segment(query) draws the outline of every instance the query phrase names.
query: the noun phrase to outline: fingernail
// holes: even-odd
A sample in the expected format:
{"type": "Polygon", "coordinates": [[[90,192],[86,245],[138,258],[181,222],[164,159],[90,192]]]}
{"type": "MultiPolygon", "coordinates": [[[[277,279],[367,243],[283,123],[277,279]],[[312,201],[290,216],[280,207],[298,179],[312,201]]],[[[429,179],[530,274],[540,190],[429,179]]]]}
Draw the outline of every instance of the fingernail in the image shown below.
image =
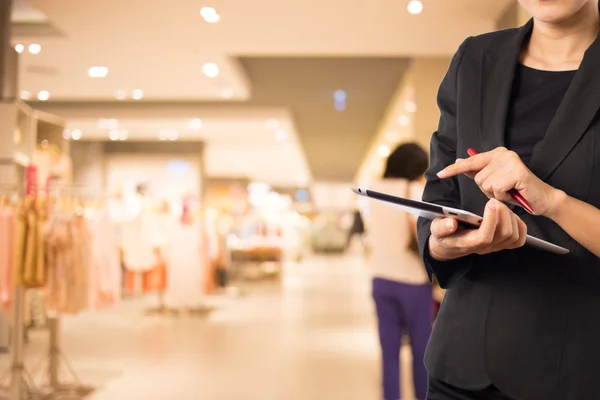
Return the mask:
{"type": "Polygon", "coordinates": [[[457,163],[462,161],[465,160],[461,158],[457,158],[455,161],[455,163],[457,163]]]}
{"type": "Polygon", "coordinates": [[[448,220],[445,221],[445,225],[448,230],[452,230],[454,228],[454,224],[453,221],[448,219],[448,220]]]}
{"type": "Polygon", "coordinates": [[[437,175],[437,176],[441,178],[442,177],[443,177],[445,170],[442,170],[438,172],[437,175]]]}
{"type": "Polygon", "coordinates": [[[489,202],[489,206],[491,210],[495,210],[496,208],[496,201],[495,199],[491,199],[489,202]]]}

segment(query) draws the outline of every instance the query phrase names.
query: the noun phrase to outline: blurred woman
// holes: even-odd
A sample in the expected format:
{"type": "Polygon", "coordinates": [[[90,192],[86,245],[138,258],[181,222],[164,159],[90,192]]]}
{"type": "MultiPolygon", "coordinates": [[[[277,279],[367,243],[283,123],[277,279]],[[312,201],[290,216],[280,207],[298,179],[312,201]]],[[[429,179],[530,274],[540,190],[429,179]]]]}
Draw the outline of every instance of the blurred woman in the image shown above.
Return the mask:
{"type": "MultiPolygon", "coordinates": [[[[368,226],[371,249],[370,261],[373,278],[373,296],[376,307],[382,356],[383,393],[385,400],[397,400],[401,399],[400,388],[400,363],[399,356],[403,334],[408,332],[413,354],[413,373],[416,399],[425,399],[427,388],[427,374],[423,361],[425,349],[431,330],[433,314],[432,299],[432,289],[428,282],[428,277],[420,259],[416,247],[416,219],[409,214],[397,210],[381,202],[371,202],[368,226]]],[[[428,156],[424,150],[415,143],[400,145],[388,158],[383,178],[373,183],[370,189],[420,201],[423,188],[423,176],[428,166],[428,156]]]]}

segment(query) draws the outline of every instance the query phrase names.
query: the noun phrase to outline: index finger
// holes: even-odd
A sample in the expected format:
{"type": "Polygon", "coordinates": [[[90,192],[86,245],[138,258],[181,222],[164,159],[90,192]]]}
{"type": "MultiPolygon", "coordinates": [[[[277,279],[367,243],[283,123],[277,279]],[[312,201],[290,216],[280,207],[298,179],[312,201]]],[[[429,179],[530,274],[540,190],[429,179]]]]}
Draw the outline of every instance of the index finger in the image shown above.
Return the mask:
{"type": "Polygon", "coordinates": [[[477,172],[481,170],[487,166],[491,161],[493,156],[488,152],[475,155],[467,159],[460,160],[438,172],[437,176],[442,179],[470,172],[477,172]]]}

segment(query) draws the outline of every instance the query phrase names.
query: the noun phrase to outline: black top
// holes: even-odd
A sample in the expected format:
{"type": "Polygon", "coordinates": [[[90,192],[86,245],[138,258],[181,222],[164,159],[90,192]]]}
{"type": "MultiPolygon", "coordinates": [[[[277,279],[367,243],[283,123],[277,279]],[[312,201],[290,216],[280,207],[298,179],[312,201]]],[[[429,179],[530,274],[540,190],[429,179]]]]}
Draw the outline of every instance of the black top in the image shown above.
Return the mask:
{"type": "Polygon", "coordinates": [[[508,112],[506,128],[506,147],[516,152],[521,158],[528,167],[535,144],[543,139],[550,124],[574,76],[577,71],[562,71],[558,72],[538,70],[520,64],[515,72],[508,112]]]}

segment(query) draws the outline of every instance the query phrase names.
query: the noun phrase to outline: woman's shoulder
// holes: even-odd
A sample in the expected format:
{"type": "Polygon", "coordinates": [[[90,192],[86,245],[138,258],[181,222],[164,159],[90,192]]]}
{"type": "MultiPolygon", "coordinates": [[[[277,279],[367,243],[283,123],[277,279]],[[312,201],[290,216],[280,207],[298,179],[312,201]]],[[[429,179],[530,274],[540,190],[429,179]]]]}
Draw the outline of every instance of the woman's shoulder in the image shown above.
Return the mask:
{"type": "Polygon", "coordinates": [[[464,43],[465,47],[465,52],[468,54],[476,50],[480,51],[483,50],[494,50],[515,37],[523,27],[518,28],[514,28],[498,30],[485,33],[469,37],[464,43]]]}

